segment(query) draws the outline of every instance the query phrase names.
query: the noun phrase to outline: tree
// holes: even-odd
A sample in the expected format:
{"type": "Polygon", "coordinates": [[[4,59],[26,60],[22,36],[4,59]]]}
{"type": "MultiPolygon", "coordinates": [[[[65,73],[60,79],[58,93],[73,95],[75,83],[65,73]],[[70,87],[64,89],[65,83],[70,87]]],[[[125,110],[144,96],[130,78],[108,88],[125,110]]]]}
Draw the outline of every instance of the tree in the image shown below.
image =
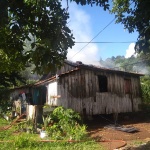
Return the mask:
{"type": "Polygon", "coordinates": [[[8,56],[1,48],[0,50],[0,59],[1,57],[0,62],[0,88],[3,87],[10,87],[14,85],[17,85],[17,81],[19,81],[23,83],[25,83],[25,77],[24,79],[19,71],[22,67],[24,67],[22,62],[18,63],[16,63],[16,55],[11,55],[13,56],[9,57],[8,56]]]}
{"type": "MultiPolygon", "coordinates": [[[[104,10],[108,10],[110,5],[109,2],[109,0],[71,0],[69,1],[73,1],[77,3],[77,4],[81,4],[82,6],[85,5],[92,5],[90,6],[96,5],[104,8],[104,10]]],[[[67,0],[67,1],[68,1],[69,0],[67,0]]]]}
{"type": "Polygon", "coordinates": [[[8,87],[12,87],[13,85],[15,86],[19,85],[17,84],[20,83],[20,82],[24,84],[26,83],[26,79],[24,77],[23,78],[21,74],[17,72],[12,72],[8,73],[6,72],[2,72],[4,73],[0,73],[0,80],[1,78],[0,83],[0,88],[8,87]]]}
{"type": "Polygon", "coordinates": [[[136,51],[139,52],[143,51],[145,53],[149,53],[150,51],[150,14],[149,16],[150,10],[150,1],[148,0],[114,0],[113,2],[113,6],[112,13],[116,14],[117,23],[121,23],[125,26],[123,27],[129,31],[129,33],[136,31],[139,33],[135,48],[136,51]]]}
{"type": "Polygon", "coordinates": [[[150,68],[147,62],[149,62],[149,59],[146,59],[150,57],[149,55],[143,55],[142,53],[136,56],[134,56],[134,55],[128,58],[126,58],[123,56],[119,56],[108,58],[104,61],[101,59],[100,62],[101,66],[108,68],[114,69],[116,70],[120,70],[129,72],[133,72],[145,74],[149,75],[150,73],[150,68]]]}
{"type": "MultiPolygon", "coordinates": [[[[46,73],[55,68],[60,67],[65,58],[67,53],[67,49],[72,47],[74,45],[73,38],[71,31],[67,26],[67,19],[70,17],[66,10],[61,7],[61,3],[57,0],[31,0],[33,1],[27,0],[0,0],[0,17],[2,18],[0,21],[0,43],[1,57],[5,59],[5,64],[1,61],[0,73],[4,71],[3,68],[7,68],[7,65],[11,63],[11,68],[18,70],[24,69],[26,64],[30,63],[35,65],[35,71],[41,74],[44,72],[46,73]],[[31,40],[29,35],[33,35],[34,39],[31,44],[31,49],[25,51],[23,47],[26,39],[31,40]]],[[[7,72],[13,70],[9,68],[7,72]]]]}
{"type": "MultiPolygon", "coordinates": [[[[51,70],[53,70],[61,66],[67,54],[67,49],[72,47],[74,45],[73,36],[70,29],[67,26],[67,20],[69,16],[67,9],[63,9],[59,0],[1,0],[0,3],[0,59],[1,57],[0,64],[0,73],[2,76],[6,75],[6,77],[11,76],[15,73],[19,74],[23,70],[29,65],[35,66],[34,71],[40,74],[48,73],[51,70]],[[28,40],[28,50],[25,49],[24,45],[28,40]]],[[[74,1],[78,4],[84,5],[88,4],[92,6],[94,4],[101,6],[106,10],[109,7],[108,0],[69,0],[74,1]]],[[[0,85],[4,84],[0,81],[0,85]]],[[[65,1],[68,2],[68,0],[65,1]]]]}
{"type": "MultiPolygon", "coordinates": [[[[1,62],[0,73],[10,73],[13,71],[19,71],[25,69],[28,64],[35,64],[35,71],[39,74],[47,73],[51,70],[53,70],[61,66],[67,54],[67,49],[72,47],[74,45],[73,36],[70,29],[67,26],[67,20],[69,16],[67,9],[63,9],[59,0],[12,0],[1,0],[0,3],[0,50],[1,62]],[[30,45],[27,51],[23,48],[26,40],[30,41],[30,45]],[[31,37],[34,39],[32,41],[31,37]]],[[[117,23],[122,23],[126,29],[130,32],[138,31],[139,35],[138,40],[135,47],[137,52],[149,52],[149,45],[150,41],[149,38],[150,34],[149,22],[150,16],[148,15],[150,10],[149,11],[150,2],[141,0],[113,0],[113,6],[112,13],[116,14],[117,23]]],[[[104,8],[104,10],[108,10],[110,5],[108,0],[70,0],[82,5],[91,5],[91,6],[95,4],[104,8]]],[[[65,1],[68,2],[68,0],[65,1]]]]}
{"type": "MultiPolygon", "coordinates": [[[[116,19],[116,23],[121,23],[123,24],[125,29],[126,29],[131,33],[135,31],[137,31],[139,34],[135,47],[136,52],[141,53],[139,52],[150,53],[150,14],[149,16],[150,10],[150,1],[148,0],[112,0],[113,4],[112,3],[112,8],[111,12],[115,14],[116,19]]],[[[89,5],[95,4],[101,6],[103,6],[104,10],[110,10],[110,6],[108,2],[108,0],[72,0],[70,1],[75,1],[80,4],[82,5],[91,4],[89,5]]]]}
{"type": "MultiPolygon", "coordinates": [[[[1,0],[0,3],[0,59],[0,75],[1,79],[0,81],[0,85],[5,87],[7,86],[16,85],[17,80],[24,81],[21,77],[20,72],[30,65],[35,66],[34,71],[40,74],[47,73],[51,70],[53,70],[61,66],[67,54],[67,49],[70,48],[74,45],[73,36],[70,29],[67,26],[67,20],[69,17],[67,10],[63,9],[59,0],[13,0],[1,0]]],[[[99,2],[95,0],[87,3],[99,2]]],[[[84,1],[81,1],[82,6],[84,3],[84,1]]],[[[104,5],[103,1],[101,5],[104,5]]]]}

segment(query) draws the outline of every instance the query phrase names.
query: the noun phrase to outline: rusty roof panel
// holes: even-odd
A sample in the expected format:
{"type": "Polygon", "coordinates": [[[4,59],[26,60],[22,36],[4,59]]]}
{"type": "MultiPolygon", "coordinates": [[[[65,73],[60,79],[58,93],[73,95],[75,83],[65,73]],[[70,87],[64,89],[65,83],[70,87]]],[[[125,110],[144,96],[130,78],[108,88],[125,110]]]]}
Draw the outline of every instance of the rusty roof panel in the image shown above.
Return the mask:
{"type": "MultiPolygon", "coordinates": [[[[52,77],[41,81],[38,81],[38,82],[33,85],[36,86],[44,84],[51,82],[55,80],[57,75],[56,75],[52,77]]],[[[79,70],[79,68],[75,68],[75,69],[62,73],[57,76],[60,77],[60,76],[68,74],[73,72],[79,70]]]]}
{"type": "Polygon", "coordinates": [[[127,74],[140,76],[144,76],[144,74],[137,73],[133,72],[128,72],[119,70],[115,70],[110,68],[106,68],[94,65],[90,65],[84,64],[80,61],[75,62],[77,63],[71,61],[65,60],[65,64],[66,63],[72,66],[77,67],[81,69],[87,69],[97,71],[106,71],[112,73],[110,72],[114,73],[127,74]]]}

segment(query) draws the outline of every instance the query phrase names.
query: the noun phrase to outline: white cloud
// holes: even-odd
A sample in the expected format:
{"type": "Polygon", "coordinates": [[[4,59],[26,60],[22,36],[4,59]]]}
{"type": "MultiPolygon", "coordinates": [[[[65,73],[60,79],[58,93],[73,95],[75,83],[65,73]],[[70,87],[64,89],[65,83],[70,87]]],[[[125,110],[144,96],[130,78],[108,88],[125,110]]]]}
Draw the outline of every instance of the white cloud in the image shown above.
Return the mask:
{"type": "MultiPolygon", "coordinates": [[[[72,31],[76,42],[89,42],[94,36],[92,34],[91,23],[90,25],[91,20],[90,15],[85,12],[84,9],[79,8],[79,6],[74,3],[70,3],[69,6],[69,11],[70,17],[68,25],[69,27],[72,31]]],[[[69,49],[68,51],[67,58],[68,60],[77,61],[81,61],[84,63],[89,64],[93,64],[97,65],[100,64],[96,61],[100,60],[100,56],[98,50],[99,52],[97,45],[92,43],[91,43],[87,46],[84,49],[83,47],[87,44],[85,43],[83,44],[79,43],[75,43],[75,44],[72,49],[69,49]]]]}
{"type": "Polygon", "coordinates": [[[135,48],[135,43],[131,43],[126,51],[125,59],[126,58],[128,58],[132,56],[133,55],[135,55],[135,51],[134,46],[135,48]]]}

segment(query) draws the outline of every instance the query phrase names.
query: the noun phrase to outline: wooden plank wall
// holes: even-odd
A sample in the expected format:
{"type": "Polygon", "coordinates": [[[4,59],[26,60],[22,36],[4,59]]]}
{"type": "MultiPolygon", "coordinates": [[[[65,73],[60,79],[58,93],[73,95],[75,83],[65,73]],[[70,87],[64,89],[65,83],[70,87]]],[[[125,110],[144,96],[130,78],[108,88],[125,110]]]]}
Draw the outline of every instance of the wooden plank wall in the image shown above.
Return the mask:
{"type": "Polygon", "coordinates": [[[124,79],[127,75],[119,75],[115,73],[109,73],[102,71],[96,72],[82,69],[63,76],[58,80],[58,95],[61,95],[61,98],[58,99],[58,105],[64,106],[66,108],[71,108],[80,113],[83,114],[83,109],[86,109],[86,114],[89,115],[104,114],[108,114],[116,112],[127,112],[138,111],[138,106],[141,102],[140,93],[140,84],[139,77],[133,77],[135,76],[129,77],[130,76],[127,77],[131,79],[132,90],[132,94],[125,94],[124,87],[124,79]],[[104,93],[99,92],[99,88],[98,75],[103,75],[107,76],[108,84],[108,92],[102,92],[104,93]]]}

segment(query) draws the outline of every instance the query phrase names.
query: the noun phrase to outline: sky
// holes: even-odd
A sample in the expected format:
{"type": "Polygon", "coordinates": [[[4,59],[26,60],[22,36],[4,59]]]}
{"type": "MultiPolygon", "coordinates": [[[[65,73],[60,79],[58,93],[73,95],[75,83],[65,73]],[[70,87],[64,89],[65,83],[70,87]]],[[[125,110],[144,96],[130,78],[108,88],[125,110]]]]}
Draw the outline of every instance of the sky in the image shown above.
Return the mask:
{"type": "MultiPolygon", "coordinates": [[[[72,2],[73,3],[69,3],[69,7],[68,12],[69,10],[70,17],[68,21],[68,26],[72,31],[73,34],[75,38],[75,42],[88,42],[92,40],[99,32],[100,34],[91,42],[130,42],[128,43],[91,43],[87,45],[87,43],[76,43],[73,47],[73,48],[68,50],[67,58],[68,60],[77,61],[82,61],[83,63],[90,64],[99,64],[99,60],[101,59],[105,60],[110,57],[115,56],[115,57],[119,55],[124,56],[127,58],[134,54],[134,46],[138,36],[138,33],[136,32],[129,34],[127,30],[124,30],[124,28],[122,24],[116,24],[114,20],[106,29],[105,27],[114,19],[114,15],[109,13],[108,11],[104,11],[101,7],[97,6],[93,6],[93,7],[87,5],[85,6],[77,5],[76,3],[72,2]]],[[[66,1],[63,1],[63,7],[67,7],[67,5],[66,1]]]]}

